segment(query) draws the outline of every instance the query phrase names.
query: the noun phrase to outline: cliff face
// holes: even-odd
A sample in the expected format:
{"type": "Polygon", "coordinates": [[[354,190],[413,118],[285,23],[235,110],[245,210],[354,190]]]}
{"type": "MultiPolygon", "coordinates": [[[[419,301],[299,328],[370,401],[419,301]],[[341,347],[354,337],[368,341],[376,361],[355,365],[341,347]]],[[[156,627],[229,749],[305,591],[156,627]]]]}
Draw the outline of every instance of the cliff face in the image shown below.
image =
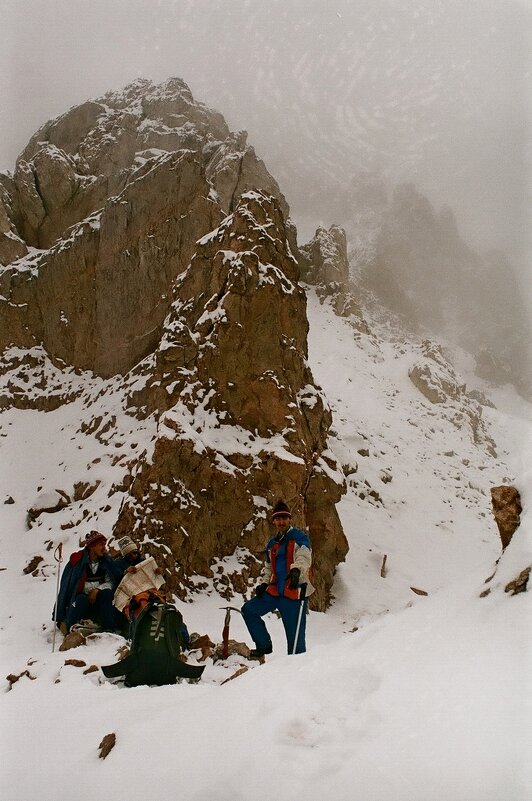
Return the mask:
{"type": "MultiPolygon", "coordinates": [[[[276,182],[246,142],[246,134],[231,135],[221,115],[194,101],[188,87],[176,78],[158,87],[141,80],[123,90],[74,108],[38,131],[20,156],[12,181],[5,176],[0,219],[0,253],[11,265],[0,273],[0,346],[42,343],[52,357],[105,376],[125,372],[156,346],[170,304],[169,285],[189,264],[198,239],[216,226],[248,188],[264,189],[278,198],[286,218],[289,210],[276,182]],[[28,255],[13,264],[23,250],[28,255]]],[[[289,231],[290,241],[295,242],[293,230],[289,231]]]]}
{"type": "MultiPolygon", "coordinates": [[[[160,531],[169,532],[172,554],[179,553],[180,570],[210,575],[212,553],[224,558],[240,547],[260,557],[270,533],[267,511],[279,496],[284,498],[293,510],[295,523],[310,530],[316,563],[317,590],[314,607],[325,609],[336,563],[344,558],[348,548],[334,507],[343,490],[343,478],[326,446],[331,419],[329,408],[314,382],[307,363],[306,297],[297,282],[298,266],[287,245],[285,224],[279,204],[270,197],[256,191],[243,196],[234,213],[199,243],[191,264],[174,285],[175,300],[165,323],[163,338],[153,356],[137,369],[146,379],[144,386],[133,393],[132,401],[147,414],[152,408],[162,411],[153,453],[141,463],[117,523],[116,536],[128,531],[157,543],[160,531]]],[[[241,585],[241,577],[234,577],[235,589],[241,585]]],[[[253,562],[246,561],[246,569],[253,572],[253,562]]]]}
{"type": "MultiPolygon", "coordinates": [[[[182,595],[192,588],[190,575],[215,576],[215,587],[225,594],[246,593],[257,575],[270,530],[266,512],[280,496],[292,506],[295,524],[310,530],[316,559],[314,607],[326,608],[336,565],[346,556],[347,544],[334,506],[345,489],[343,477],[326,445],[332,416],[307,364],[307,324],[305,295],[298,283],[297,247],[287,204],[277,185],[242,134],[230,133],[221,115],[195,102],[186,84],[176,79],[159,86],[143,81],[72,109],[37,132],[19,158],[13,178],[3,177],[0,253],[6,263],[0,273],[0,345],[4,351],[2,406],[55,408],[73,398],[68,371],[88,371],[112,382],[110,392],[124,396],[123,413],[143,427],[149,421],[155,432],[149,452],[131,456],[122,489],[123,501],[113,530],[116,536],[126,532],[137,536],[171,571],[170,587],[182,595]],[[41,347],[64,377],[65,391],[47,387],[41,347]],[[212,572],[216,561],[238,552],[238,568],[230,575],[212,572]],[[24,383],[42,369],[40,397],[25,392],[24,383]]],[[[83,434],[109,438],[121,421],[96,419],[88,396],[83,434]]],[[[76,383],[75,397],[84,393],[82,382],[76,383]]]]}

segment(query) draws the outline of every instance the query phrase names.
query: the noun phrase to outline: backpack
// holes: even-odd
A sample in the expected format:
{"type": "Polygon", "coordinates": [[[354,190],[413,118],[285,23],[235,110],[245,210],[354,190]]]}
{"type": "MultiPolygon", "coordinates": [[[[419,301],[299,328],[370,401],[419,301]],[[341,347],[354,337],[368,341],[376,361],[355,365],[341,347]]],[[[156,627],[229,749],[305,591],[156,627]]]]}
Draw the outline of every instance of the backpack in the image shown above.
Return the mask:
{"type": "MultiPolygon", "coordinates": [[[[131,639],[134,629],[135,623],[145,606],[152,601],[158,601],[165,605],[165,598],[160,592],[154,589],[150,589],[136,594],[130,598],[122,610],[129,624],[129,631],[128,638],[131,639]]],[[[190,644],[190,636],[187,627],[182,618],[179,628],[178,635],[182,649],[187,649],[190,644]]]]}
{"type": "Polygon", "coordinates": [[[183,624],[182,614],[171,604],[163,602],[155,594],[144,606],[133,624],[132,641],[129,655],[124,659],[112,665],[102,667],[102,671],[107,678],[125,677],[125,686],[176,684],[178,678],[199,679],[204,671],[204,666],[190,665],[180,660],[181,646],[181,632],[183,624]]]}

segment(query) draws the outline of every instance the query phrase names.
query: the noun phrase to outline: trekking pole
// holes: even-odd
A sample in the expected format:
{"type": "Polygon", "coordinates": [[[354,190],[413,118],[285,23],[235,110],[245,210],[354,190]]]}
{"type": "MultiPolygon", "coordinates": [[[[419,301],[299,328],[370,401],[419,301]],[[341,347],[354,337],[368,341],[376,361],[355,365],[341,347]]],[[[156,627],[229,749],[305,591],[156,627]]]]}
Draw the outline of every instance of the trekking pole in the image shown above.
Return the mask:
{"type": "MultiPolygon", "coordinates": [[[[57,565],[56,597],[55,601],[54,610],[54,619],[57,614],[57,607],[59,591],[59,584],[61,568],[62,556],[62,550],[63,544],[60,542],[54,552],[54,558],[58,564],[57,565]]],[[[57,626],[58,621],[54,620],[54,625],[52,647],[52,653],[55,649],[55,642],[57,626]]]]}
{"type": "Polygon", "coordinates": [[[295,635],[293,647],[291,654],[295,655],[296,651],[297,643],[301,626],[303,612],[307,586],[307,584],[305,583],[301,585],[300,604],[296,630],[295,635]]]}

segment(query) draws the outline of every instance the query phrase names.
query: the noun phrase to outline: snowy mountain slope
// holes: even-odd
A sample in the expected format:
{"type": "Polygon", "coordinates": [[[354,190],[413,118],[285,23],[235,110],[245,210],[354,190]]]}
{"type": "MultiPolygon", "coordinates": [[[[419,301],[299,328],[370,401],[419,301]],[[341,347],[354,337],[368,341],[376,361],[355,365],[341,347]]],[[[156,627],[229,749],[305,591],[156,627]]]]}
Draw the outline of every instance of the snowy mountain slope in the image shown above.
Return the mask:
{"type": "MultiPolygon", "coordinates": [[[[316,381],[325,387],[335,415],[336,438],[331,446],[347,474],[348,494],[340,501],[341,517],[352,548],[360,549],[358,556],[374,575],[377,584],[394,584],[394,598],[411,599],[410,584],[432,593],[484,563],[486,571],[498,556],[500,545],[491,515],[490,486],[514,480],[504,456],[509,454],[503,434],[500,441],[500,458],[492,458],[489,444],[475,444],[471,428],[454,403],[432,404],[418,391],[407,374],[418,359],[421,343],[387,336],[385,329],[375,324],[378,336],[361,336],[327,307],[319,308],[315,295],[309,294],[309,313],[313,322],[309,339],[310,356],[316,381]],[[384,582],[379,578],[383,555],[387,554],[387,577],[384,582]]],[[[495,409],[483,407],[483,415],[497,432],[505,417],[495,409]]],[[[369,599],[360,588],[355,595],[355,606],[364,608],[369,599]]]]}
{"type": "MultiPolygon", "coordinates": [[[[62,540],[66,556],[78,546],[78,535],[93,527],[108,531],[120,503],[125,458],[135,448],[150,448],[150,420],[134,432],[123,410],[123,389],[112,382],[73,374],[72,384],[83,383],[86,394],[52,412],[4,410],[0,417],[2,488],[8,502],[1,504],[0,676],[30,672],[14,683],[3,680],[2,770],[0,788],[7,801],[62,801],[68,798],[161,799],[183,792],[197,801],[279,797],[283,801],[302,793],[313,801],[331,794],[340,801],[525,801],[531,778],[526,756],[531,734],[526,711],[530,593],[509,597],[503,586],[532,561],[530,549],[531,407],[505,390],[497,390],[497,409],[484,408],[483,414],[500,456],[490,456],[485,443],[475,444],[469,424],[457,429],[454,404],[429,404],[408,377],[408,369],[420,358],[420,343],[402,336],[390,325],[372,322],[372,334],[363,338],[308,291],[309,356],[315,379],[322,385],[333,408],[336,434],[329,445],[347,470],[347,491],[339,508],[350,546],[347,562],[338,569],[334,604],[326,614],[310,613],[307,655],[287,658],[280,623],[269,619],[275,650],[266,664],[221,687],[243,661],[232,656],[226,665],[208,660],[201,684],[129,689],[104,681],[100,672],[64,664],[66,658],[82,659],[87,666],[110,663],[122,639],[107,633],[68,653],[52,652],[50,613],[55,593],[54,547],[62,540]],[[479,597],[501,551],[490,509],[489,486],[515,480],[525,501],[521,527],[500,563],[488,597],[479,597]],[[92,494],[53,513],[43,512],[28,530],[25,515],[40,491],[59,488],[73,495],[73,483],[101,481],[92,494]],[[86,403],[104,417],[115,414],[118,432],[107,442],[103,431],[79,431],[86,403]],[[118,743],[104,762],[98,760],[98,743],[109,732],[116,732],[118,743]],[[45,556],[34,575],[21,572],[36,553],[45,556]],[[379,575],[385,553],[387,574],[379,575]]],[[[179,604],[189,627],[220,641],[224,600],[208,588],[187,604],[179,604]]],[[[231,637],[250,642],[236,613],[231,621],[231,637]]],[[[459,366],[464,383],[469,376],[467,358],[462,354],[459,366]]]]}

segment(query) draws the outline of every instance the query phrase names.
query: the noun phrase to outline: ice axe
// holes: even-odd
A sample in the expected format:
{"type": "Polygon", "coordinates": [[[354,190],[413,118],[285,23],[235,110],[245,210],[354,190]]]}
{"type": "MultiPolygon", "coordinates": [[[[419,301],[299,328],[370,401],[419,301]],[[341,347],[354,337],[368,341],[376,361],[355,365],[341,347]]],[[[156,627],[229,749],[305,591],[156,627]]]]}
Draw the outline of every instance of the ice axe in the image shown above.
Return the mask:
{"type": "Polygon", "coordinates": [[[241,613],[241,610],[235,607],[228,606],[226,607],[222,607],[219,609],[225,609],[226,611],[224,622],[222,637],[222,641],[223,645],[222,650],[222,656],[225,660],[228,656],[229,631],[230,623],[231,611],[241,613]]]}
{"type": "Polygon", "coordinates": [[[57,613],[57,608],[59,589],[59,582],[61,569],[62,555],[62,549],[63,545],[60,541],[54,552],[54,558],[57,563],[57,571],[56,592],[56,596],[54,608],[54,625],[52,647],[52,653],[55,649],[55,642],[57,625],[58,621],[55,620],[57,613]]]}

